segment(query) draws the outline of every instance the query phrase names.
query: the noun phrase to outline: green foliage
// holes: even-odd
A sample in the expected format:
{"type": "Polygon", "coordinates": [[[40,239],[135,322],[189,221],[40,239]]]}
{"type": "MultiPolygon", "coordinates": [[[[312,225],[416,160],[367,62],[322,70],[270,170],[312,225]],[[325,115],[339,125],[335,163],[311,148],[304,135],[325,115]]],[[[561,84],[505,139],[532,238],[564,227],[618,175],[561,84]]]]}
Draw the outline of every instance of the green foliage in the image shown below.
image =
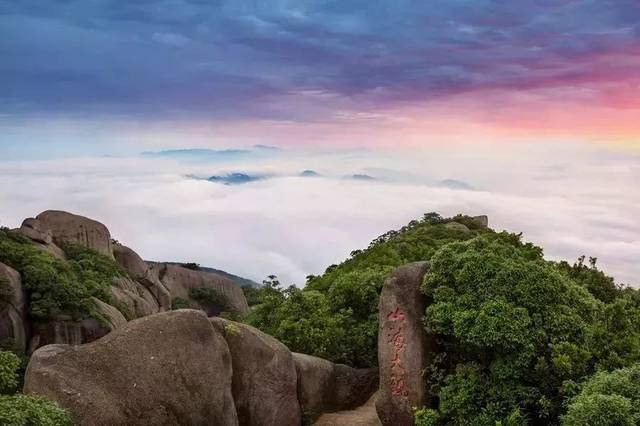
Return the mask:
{"type": "Polygon", "coordinates": [[[73,424],[68,414],[54,403],[41,397],[14,394],[21,385],[21,374],[24,368],[23,360],[14,353],[7,351],[0,351],[0,425],[13,426],[69,426],[73,424]]]}
{"type": "Polygon", "coordinates": [[[425,278],[423,290],[432,301],[425,313],[425,325],[429,331],[440,336],[445,351],[429,369],[439,371],[431,376],[431,389],[439,395],[439,413],[444,423],[456,425],[554,424],[561,414],[565,397],[571,392],[572,384],[593,373],[596,369],[627,365],[640,359],[640,323],[638,310],[632,298],[619,289],[606,297],[600,297],[609,286],[610,280],[594,270],[577,271],[583,279],[576,283],[566,266],[543,260],[542,249],[521,241],[520,235],[487,233],[468,241],[451,243],[441,248],[431,259],[431,267],[425,278]],[[584,282],[597,283],[587,287],[584,282]]]}
{"type": "Polygon", "coordinates": [[[8,351],[0,351],[0,394],[10,394],[16,391],[20,381],[19,371],[22,364],[21,359],[13,353],[8,351]]]}
{"type": "Polygon", "coordinates": [[[173,299],[172,300],[171,305],[171,309],[174,310],[183,309],[187,309],[191,308],[191,304],[188,300],[181,298],[177,297],[173,299]]]}
{"type": "Polygon", "coordinates": [[[82,246],[68,245],[64,247],[68,260],[62,260],[41,249],[19,234],[3,229],[0,233],[0,262],[5,263],[20,272],[23,286],[30,294],[30,316],[35,320],[45,321],[58,313],[70,314],[74,319],[88,318],[94,314],[95,307],[91,298],[95,297],[108,303],[111,302],[110,288],[112,277],[126,275],[114,260],[82,246]]]}
{"type": "Polygon", "coordinates": [[[192,288],[189,293],[190,298],[194,300],[206,310],[215,310],[217,314],[222,311],[226,311],[230,308],[228,302],[225,296],[215,289],[207,287],[198,287],[196,288],[192,288]]]}
{"type": "Polygon", "coordinates": [[[238,336],[241,334],[241,330],[239,326],[233,323],[229,322],[226,322],[224,326],[224,330],[226,334],[233,336],[238,336]]]}
{"type": "Polygon", "coordinates": [[[601,271],[597,269],[596,265],[597,259],[590,257],[590,267],[584,265],[585,256],[581,256],[575,264],[571,265],[564,260],[558,264],[559,269],[566,273],[573,281],[584,287],[596,298],[606,303],[612,303],[619,295],[619,289],[612,278],[606,275],[601,271]]]}
{"type": "Polygon", "coordinates": [[[242,288],[242,289],[246,299],[249,306],[253,306],[259,303],[259,295],[260,291],[259,288],[249,285],[244,285],[240,287],[242,288]]]}
{"type": "Polygon", "coordinates": [[[630,367],[608,372],[600,371],[585,382],[580,393],[570,401],[567,413],[562,419],[562,426],[617,426],[636,425],[640,423],[640,364],[636,364],[630,367]]]}
{"type": "Polygon", "coordinates": [[[6,426],[72,426],[73,422],[69,414],[55,403],[44,398],[36,396],[18,394],[13,396],[0,395],[0,424],[6,426]]]}
{"type": "Polygon", "coordinates": [[[427,260],[442,246],[451,242],[465,240],[489,231],[478,227],[476,222],[460,215],[456,220],[469,221],[472,228],[479,228],[467,234],[448,229],[445,224],[453,219],[445,219],[434,213],[428,213],[420,220],[413,221],[399,230],[390,231],[375,239],[367,249],[353,251],[350,258],[338,265],[331,265],[322,276],[309,276],[304,290],[295,287],[283,288],[275,276],[271,276],[257,292],[256,298],[258,302],[248,319],[251,324],[281,340],[293,350],[326,358],[332,361],[360,367],[368,367],[377,365],[378,298],[385,278],[394,268],[409,262],[427,260]]]}
{"type": "Polygon", "coordinates": [[[13,299],[13,291],[9,284],[8,280],[0,276],[0,313],[10,304],[13,299]]]}
{"type": "Polygon", "coordinates": [[[189,262],[185,263],[182,263],[179,265],[185,268],[197,271],[201,270],[201,268],[199,264],[194,262],[189,262]]]}
{"type": "Polygon", "coordinates": [[[439,425],[439,414],[436,410],[424,408],[420,408],[418,409],[414,409],[414,416],[415,426],[435,426],[439,425]]]}

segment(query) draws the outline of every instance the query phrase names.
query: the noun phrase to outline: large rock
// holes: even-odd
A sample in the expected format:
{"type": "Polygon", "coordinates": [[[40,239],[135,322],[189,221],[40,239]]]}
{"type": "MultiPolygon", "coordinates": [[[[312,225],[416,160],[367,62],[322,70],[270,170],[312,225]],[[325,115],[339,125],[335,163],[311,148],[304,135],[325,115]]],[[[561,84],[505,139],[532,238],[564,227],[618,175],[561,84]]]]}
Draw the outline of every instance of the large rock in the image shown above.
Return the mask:
{"type": "Polygon", "coordinates": [[[19,272],[0,262],[0,279],[3,293],[7,296],[8,302],[5,306],[0,305],[0,344],[8,346],[21,352],[26,350],[28,331],[28,323],[26,319],[26,305],[19,272]]]}
{"type": "Polygon", "coordinates": [[[52,235],[50,230],[45,227],[40,221],[34,218],[26,218],[22,223],[19,229],[20,233],[34,241],[45,245],[53,243],[52,235]]]}
{"type": "Polygon", "coordinates": [[[20,228],[15,231],[32,240],[36,246],[48,252],[59,259],[65,259],[65,255],[62,249],[53,242],[51,231],[44,226],[40,221],[34,218],[26,218],[23,222],[20,228]]]}
{"type": "Polygon", "coordinates": [[[121,312],[116,308],[94,297],[92,297],[96,307],[96,313],[101,317],[103,321],[106,321],[105,326],[109,328],[111,331],[121,327],[127,323],[127,320],[121,312]]]}
{"type": "Polygon", "coordinates": [[[455,231],[462,233],[467,234],[471,233],[471,231],[467,226],[463,224],[458,222],[452,221],[453,222],[449,222],[444,225],[448,230],[455,231]]]}
{"type": "Polygon", "coordinates": [[[298,388],[298,398],[303,414],[308,418],[316,418],[319,414],[352,409],[363,404],[374,394],[378,387],[378,374],[377,369],[357,369],[341,364],[336,364],[321,358],[298,353],[292,353],[296,367],[298,388]]]}
{"type": "Polygon", "coordinates": [[[181,310],[153,315],[133,321],[95,342],[81,346],[53,345],[42,348],[34,353],[26,372],[24,393],[41,395],[54,400],[71,413],[79,425],[105,426],[134,425],[207,425],[233,426],[238,424],[231,392],[231,359],[226,341],[201,312],[190,310],[181,310]]]}
{"type": "Polygon", "coordinates": [[[473,217],[473,219],[477,226],[481,227],[482,228],[488,228],[489,220],[488,216],[486,215],[481,215],[473,217]]]}
{"type": "Polygon", "coordinates": [[[156,299],[146,287],[139,283],[128,278],[122,277],[118,277],[113,279],[112,287],[110,288],[113,298],[119,302],[118,308],[127,312],[123,312],[128,319],[138,318],[158,313],[160,309],[156,299]]]}
{"type": "Polygon", "coordinates": [[[38,215],[36,218],[39,223],[40,231],[50,233],[53,241],[56,245],[61,247],[66,243],[72,243],[79,244],[94,250],[106,256],[112,257],[111,236],[106,226],[94,220],[81,216],[62,211],[48,210],[38,215]]]}
{"type": "Polygon", "coordinates": [[[300,408],[297,397],[296,370],[292,355],[286,346],[274,338],[250,326],[218,318],[210,318],[211,323],[224,334],[231,353],[233,373],[232,390],[240,425],[247,426],[299,426],[301,422],[300,408]]]}
{"type": "MultiPolygon", "coordinates": [[[[151,269],[169,291],[172,298],[181,298],[186,300],[190,300],[190,290],[196,288],[211,288],[217,291],[227,302],[232,311],[239,314],[244,315],[249,312],[248,304],[245,296],[241,288],[229,279],[220,275],[210,272],[189,269],[175,264],[157,263],[150,262],[151,269]]],[[[212,311],[207,313],[211,315],[212,311]]]]}
{"type": "Polygon", "coordinates": [[[116,260],[134,280],[144,285],[154,297],[158,306],[160,311],[171,310],[171,295],[166,287],[160,281],[157,272],[152,270],[148,264],[134,251],[128,247],[120,244],[113,244],[113,253],[116,260]]]}
{"type": "Polygon", "coordinates": [[[383,425],[401,426],[414,424],[412,411],[413,407],[431,406],[431,395],[427,393],[426,379],[423,374],[423,369],[427,366],[436,350],[435,338],[426,333],[422,325],[422,320],[426,307],[426,300],[420,289],[424,276],[430,266],[425,262],[416,262],[397,268],[384,283],[379,302],[379,328],[378,355],[380,378],[380,388],[376,406],[377,413],[383,425]]]}

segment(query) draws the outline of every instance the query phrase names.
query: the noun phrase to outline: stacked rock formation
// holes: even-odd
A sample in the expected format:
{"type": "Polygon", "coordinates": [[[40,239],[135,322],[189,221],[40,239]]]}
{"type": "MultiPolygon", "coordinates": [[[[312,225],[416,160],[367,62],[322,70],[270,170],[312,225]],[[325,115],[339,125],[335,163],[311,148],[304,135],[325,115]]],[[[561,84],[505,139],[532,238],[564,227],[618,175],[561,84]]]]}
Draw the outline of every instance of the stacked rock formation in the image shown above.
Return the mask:
{"type": "Polygon", "coordinates": [[[68,410],[78,425],[193,425],[300,426],[305,409],[312,407],[332,411],[351,406],[369,398],[377,388],[376,372],[355,369],[316,358],[293,354],[282,343],[250,326],[218,318],[207,318],[205,312],[193,310],[176,310],[152,315],[129,322],[101,339],[82,345],[48,345],[37,350],[33,355],[26,372],[24,392],[46,396],[68,410]],[[309,389],[322,394],[310,401],[309,389]],[[317,380],[328,372],[327,381],[317,380]]]}
{"type": "Polygon", "coordinates": [[[12,347],[21,352],[31,353],[39,347],[49,344],[82,344],[101,338],[130,320],[169,310],[173,299],[179,297],[187,300],[194,306],[198,307],[198,302],[190,299],[189,290],[198,287],[206,287],[214,289],[226,299],[229,311],[242,315],[248,313],[249,309],[242,290],[228,278],[211,272],[195,271],[173,264],[147,263],[132,249],[113,241],[107,227],[98,221],[63,211],[48,210],[32,218],[25,219],[20,228],[12,230],[31,240],[34,246],[44,250],[58,259],[65,260],[64,245],[69,243],[82,245],[114,260],[123,268],[128,276],[114,277],[110,290],[112,301],[94,299],[96,317],[78,321],[63,313],[59,313],[45,322],[31,323],[28,313],[28,296],[22,286],[20,274],[8,266],[0,263],[0,280],[8,283],[11,295],[10,303],[0,310],[0,342],[12,341],[12,347]]]}

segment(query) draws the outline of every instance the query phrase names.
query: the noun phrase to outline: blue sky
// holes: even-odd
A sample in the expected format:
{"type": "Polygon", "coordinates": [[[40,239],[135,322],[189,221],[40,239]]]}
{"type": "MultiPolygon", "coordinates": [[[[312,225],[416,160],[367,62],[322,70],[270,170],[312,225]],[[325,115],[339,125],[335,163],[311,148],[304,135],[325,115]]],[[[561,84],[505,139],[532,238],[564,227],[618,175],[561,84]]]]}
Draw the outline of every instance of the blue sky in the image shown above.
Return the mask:
{"type": "Polygon", "coordinates": [[[200,145],[240,144],[268,137],[271,142],[288,145],[389,146],[372,135],[392,135],[398,145],[413,147],[482,133],[483,140],[495,139],[592,140],[637,144],[640,101],[637,97],[640,69],[640,5],[634,0],[561,0],[479,1],[455,0],[377,2],[354,0],[326,1],[250,1],[151,0],[139,1],[90,0],[82,1],[0,1],[0,93],[0,144],[5,146],[19,140],[46,145],[57,139],[72,145],[66,151],[94,152],[91,146],[111,137],[113,151],[158,135],[144,130],[147,125],[180,129],[173,139],[156,142],[160,146],[189,144],[180,134],[207,126],[206,134],[194,142],[200,145]],[[459,129],[456,135],[444,134],[435,125],[443,116],[459,129]],[[554,118],[540,129],[539,112],[554,118]],[[342,127],[350,130],[350,137],[335,134],[342,127]],[[312,141],[305,129],[315,125],[312,141]]]}

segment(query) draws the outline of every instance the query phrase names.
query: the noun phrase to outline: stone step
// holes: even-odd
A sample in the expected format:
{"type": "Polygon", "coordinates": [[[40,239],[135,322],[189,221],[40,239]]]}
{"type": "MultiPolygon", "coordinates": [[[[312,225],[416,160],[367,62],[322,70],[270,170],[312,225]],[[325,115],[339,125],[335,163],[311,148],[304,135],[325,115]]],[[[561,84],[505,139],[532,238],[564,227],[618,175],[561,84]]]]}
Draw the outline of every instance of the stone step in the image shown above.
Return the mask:
{"type": "Polygon", "coordinates": [[[365,404],[353,410],[342,411],[333,413],[327,413],[322,415],[314,424],[316,426],[382,426],[375,409],[375,402],[377,394],[374,394],[365,404]]]}

